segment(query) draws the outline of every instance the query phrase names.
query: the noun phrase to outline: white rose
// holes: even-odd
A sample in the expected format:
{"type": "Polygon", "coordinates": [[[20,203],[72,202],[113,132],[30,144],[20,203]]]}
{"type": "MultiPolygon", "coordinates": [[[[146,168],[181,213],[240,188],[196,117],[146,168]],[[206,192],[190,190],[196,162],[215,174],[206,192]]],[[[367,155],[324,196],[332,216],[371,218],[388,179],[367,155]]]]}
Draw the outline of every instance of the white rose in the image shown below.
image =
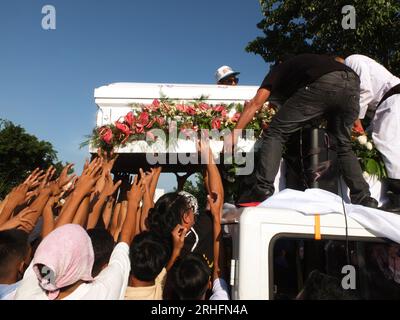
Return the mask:
{"type": "Polygon", "coordinates": [[[367,136],[363,135],[362,135],[358,137],[357,138],[358,142],[362,145],[368,144],[367,143],[367,136]]]}
{"type": "Polygon", "coordinates": [[[372,150],[373,148],[373,146],[371,142],[367,142],[366,144],[366,148],[369,150],[372,150]]]}
{"type": "Polygon", "coordinates": [[[367,180],[368,180],[370,176],[368,172],[364,171],[363,174],[364,179],[367,180]]]}

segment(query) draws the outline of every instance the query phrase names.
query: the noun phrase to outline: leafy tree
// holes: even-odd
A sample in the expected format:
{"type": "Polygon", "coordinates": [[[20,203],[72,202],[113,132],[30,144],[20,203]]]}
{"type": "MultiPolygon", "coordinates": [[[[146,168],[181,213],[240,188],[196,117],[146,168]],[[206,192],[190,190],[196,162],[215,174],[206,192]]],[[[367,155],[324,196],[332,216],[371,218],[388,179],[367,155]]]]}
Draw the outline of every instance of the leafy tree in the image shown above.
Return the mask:
{"type": "Polygon", "coordinates": [[[34,135],[26,133],[25,129],[20,126],[16,125],[9,121],[0,119],[0,199],[4,198],[12,188],[20,183],[26,178],[30,171],[33,171],[37,166],[44,169],[53,164],[59,172],[62,167],[61,162],[57,162],[57,154],[50,142],[38,140],[34,135]]]}
{"type": "Polygon", "coordinates": [[[260,0],[261,7],[265,17],[257,26],[264,32],[265,37],[258,37],[247,45],[246,51],[261,55],[268,62],[274,62],[286,54],[313,53],[331,54],[344,56],[356,53],[367,55],[383,64],[395,74],[400,74],[400,0],[286,0],[282,1],[272,0],[260,0]],[[342,8],[347,5],[352,5],[355,9],[356,25],[355,29],[343,29],[342,20],[348,16],[348,12],[342,13],[342,8]]]}

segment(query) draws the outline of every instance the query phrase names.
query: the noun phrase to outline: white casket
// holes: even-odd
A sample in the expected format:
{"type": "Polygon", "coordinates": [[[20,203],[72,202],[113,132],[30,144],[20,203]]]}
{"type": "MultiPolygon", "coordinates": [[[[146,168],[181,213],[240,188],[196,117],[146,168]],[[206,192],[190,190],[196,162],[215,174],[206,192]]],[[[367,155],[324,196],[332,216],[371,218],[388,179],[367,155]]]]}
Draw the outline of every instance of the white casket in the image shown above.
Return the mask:
{"type": "MultiPolygon", "coordinates": [[[[184,84],[166,84],[144,83],[115,83],[97,88],[94,92],[95,102],[98,108],[96,124],[98,127],[115,122],[121,117],[125,116],[131,110],[133,104],[151,104],[153,100],[164,96],[170,99],[184,102],[198,100],[205,97],[204,102],[211,104],[218,104],[243,103],[253,97],[257,91],[258,86],[238,86],[216,85],[184,84]]],[[[150,145],[144,141],[135,141],[115,151],[121,153],[140,153],[159,152],[165,146],[155,143],[150,145]]],[[[195,142],[181,139],[175,144],[169,146],[168,153],[191,153],[196,152],[196,147],[195,142]]],[[[249,141],[241,140],[238,147],[244,152],[250,151],[254,145],[255,140],[249,141]]],[[[218,153],[222,151],[223,145],[223,141],[210,141],[210,146],[214,153],[218,153]]],[[[90,146],[90,153],[96,153],[95,147],[90,146]]]]}

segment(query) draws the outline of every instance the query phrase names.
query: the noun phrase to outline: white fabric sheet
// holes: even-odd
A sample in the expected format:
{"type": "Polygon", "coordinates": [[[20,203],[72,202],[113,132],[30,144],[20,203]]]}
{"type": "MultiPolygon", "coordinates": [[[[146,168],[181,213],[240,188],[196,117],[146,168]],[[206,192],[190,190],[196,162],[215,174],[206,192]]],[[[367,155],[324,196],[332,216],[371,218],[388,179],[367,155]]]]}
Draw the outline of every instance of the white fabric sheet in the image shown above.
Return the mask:
{"type": "MultiPolygon", "coordinates": [[[[285,209],[289,209],[297,211],[307,215],[324,214],[334,213],[343,214],[342,199],[338,196],[325,190],[317,189],[308,189],[304,192],[291,189],[286,189],[271,197],[258,206],[261,207],[285,209]]],[[[369,208],[362,206],[345,203],[346,212],[347,216],[353,219],[378,236],[387,238],[400,244],[400,215],[376,209],[369,208]]]]}

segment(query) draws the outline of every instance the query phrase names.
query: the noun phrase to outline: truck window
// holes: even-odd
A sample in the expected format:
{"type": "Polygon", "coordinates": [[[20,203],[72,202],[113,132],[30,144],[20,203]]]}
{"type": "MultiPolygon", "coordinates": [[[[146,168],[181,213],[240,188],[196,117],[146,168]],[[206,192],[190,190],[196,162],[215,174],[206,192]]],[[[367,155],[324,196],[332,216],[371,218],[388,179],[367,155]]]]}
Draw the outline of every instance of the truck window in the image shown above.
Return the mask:
{"type": "Polygon", "coordinates": [[[348,242],[344,239],[325,239],[319,241],[305,237],[284,237],[275,238],[270,247],[270,284],[270,296],[274,299],[294,299],[302,289],[310,273],[315,270],[338,279],[341,287],[342,280],[349,272],[342,273],[342,268],[348,264],[347,251],[349,255],[350,265],[354,266],[355,282],[356,289],[347,289],[346,291],[353,299],[400,299],[400,245],[392,242],[379,239],[365,240],[350,238],[348,242]],[[346,252],[346,242],[349,246],[346,252]]]}

